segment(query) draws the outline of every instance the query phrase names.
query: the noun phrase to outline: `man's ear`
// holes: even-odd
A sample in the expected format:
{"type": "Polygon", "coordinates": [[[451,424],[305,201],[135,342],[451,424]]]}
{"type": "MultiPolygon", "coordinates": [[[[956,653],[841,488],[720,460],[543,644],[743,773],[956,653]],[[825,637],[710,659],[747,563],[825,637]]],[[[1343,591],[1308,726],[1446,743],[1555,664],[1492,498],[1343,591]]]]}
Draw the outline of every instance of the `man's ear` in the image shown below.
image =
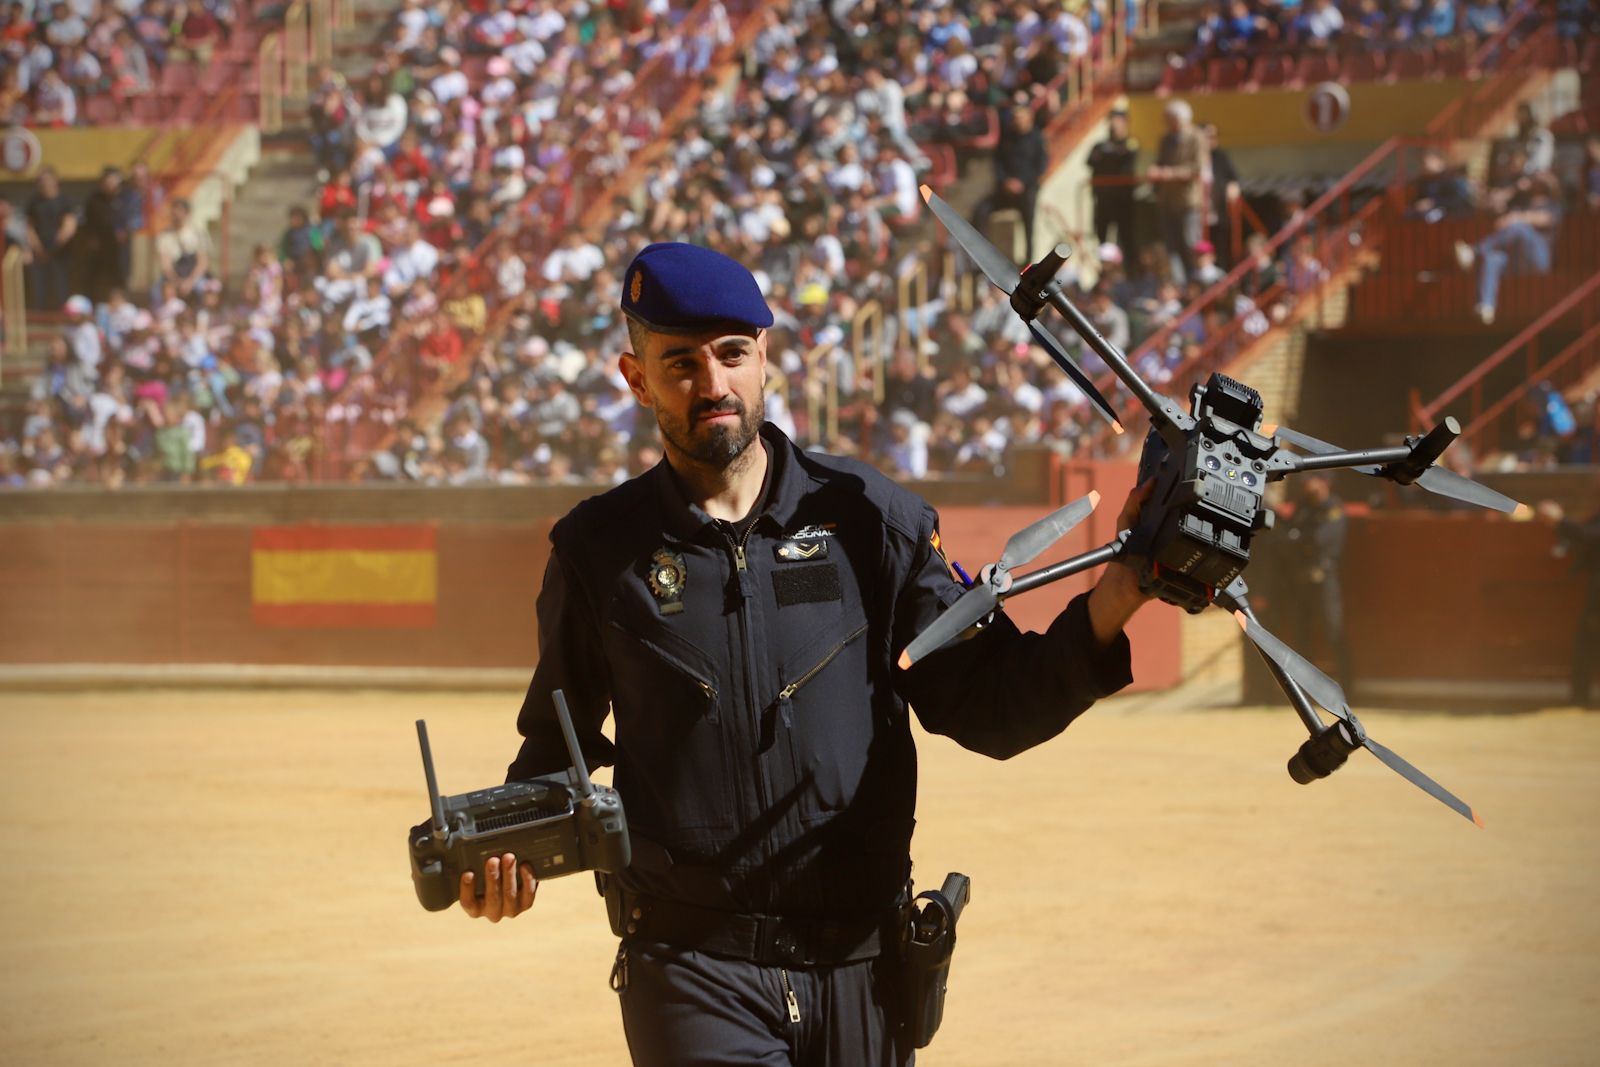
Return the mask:
{"type": "Polygon", "coordinates": [[[645,382],[644,368],[638,356],[630,352],[623,352],[619,358],[619,368],[637,402],[641,407],[652,408],[653,404],[645,382]]]}

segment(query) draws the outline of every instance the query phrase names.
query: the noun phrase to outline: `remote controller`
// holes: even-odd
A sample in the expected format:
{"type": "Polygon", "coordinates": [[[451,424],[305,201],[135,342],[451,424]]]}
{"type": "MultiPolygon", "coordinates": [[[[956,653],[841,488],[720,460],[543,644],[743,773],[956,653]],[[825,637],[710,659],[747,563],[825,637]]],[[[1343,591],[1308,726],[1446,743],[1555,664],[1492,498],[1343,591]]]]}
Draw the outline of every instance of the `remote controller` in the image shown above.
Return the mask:
{"type": "Polygon", "coordinates": [[[476,871],[475,890],[480,899],[484,892],[484,868],[487,858],[513,853],[519,863],[528,863],[539,880],[590,870],[613,874],[627,867],[632,855],[621,799],[613,788],[591,783],[562,691],[556,690],[553,697],[572,765],[568,771],[441,798],[438,788],[424,720],[416,723],[431,807],[431,819],[412,828],[408,836],[413,880],[420,903],[430,911],[445,910],[458,900],[461,874],[476,871]]]}

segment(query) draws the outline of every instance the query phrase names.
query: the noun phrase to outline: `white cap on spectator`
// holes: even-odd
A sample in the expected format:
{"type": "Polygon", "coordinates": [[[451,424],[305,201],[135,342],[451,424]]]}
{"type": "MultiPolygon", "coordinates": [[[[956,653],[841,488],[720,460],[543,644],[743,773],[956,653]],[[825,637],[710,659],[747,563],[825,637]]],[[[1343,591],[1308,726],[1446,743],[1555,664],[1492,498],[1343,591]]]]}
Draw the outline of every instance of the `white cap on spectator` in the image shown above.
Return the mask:
{"type": "Polygon", "coordinates": [[[543,336],[533,336],[524,341],[520,350],[522,355],[534,358],[542,358],[549,354],[550,346],[543,336]]]}
{"type": "Polygon", "coordinates": [[[487,60],[486,71],[492,77],[499,78],[509,76],[511,69],[511,63],[503,56],[497,55],[487,60]]]}
{"type": "Polygon", "coordinates": [[[1098,257],[1102,263],[1121,264],[1124,260],[1123,252],[1117,244],[1108,242],[1099,246],[1098,257]]]}
{"type": "Polygon", "coordinates": [[[428,215],[433,218],[452,217],[455,213],[455,208],[453,203],[449,198],[442,196],[431,198],[427,206],[428,215]]]}
{"type": "Polygon", "coordinates": [[[70,315],[89,316],[93,311],[93,303],[84,295],[73,295],[66,301],[63,308],[64,312],[70,315]]]}
{"type": "Polygon", "coordinates": [[[461,54],[457,49],[451,46],[444,46],[438,53],[440,60],[448,66],[453,67],[459,66],[461,62],[461,54]]]}
{"type": "Polygon", "coordinates": [[[155,321],[154,317],[148,309],[139,309],[135,314],[132,321],[132,331],[136,332],[152,330],[155,321]]]}

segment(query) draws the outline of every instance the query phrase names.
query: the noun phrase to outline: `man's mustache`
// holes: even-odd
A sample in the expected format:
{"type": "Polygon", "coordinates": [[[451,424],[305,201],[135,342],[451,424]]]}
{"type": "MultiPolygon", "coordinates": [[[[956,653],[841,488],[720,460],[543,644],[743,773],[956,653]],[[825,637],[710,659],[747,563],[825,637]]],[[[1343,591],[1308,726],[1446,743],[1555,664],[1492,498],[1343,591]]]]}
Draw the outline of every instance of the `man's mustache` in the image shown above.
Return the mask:
{"type": "Polygon", "coordinates": [[[736,396],[731,396],[720,401],[708,403],[704,402],[696,404],[691,413],[692,417],[697,419],[712,415],[733,413],[742,416],[745,412],[745,407],[741,399],[736,396]]]}

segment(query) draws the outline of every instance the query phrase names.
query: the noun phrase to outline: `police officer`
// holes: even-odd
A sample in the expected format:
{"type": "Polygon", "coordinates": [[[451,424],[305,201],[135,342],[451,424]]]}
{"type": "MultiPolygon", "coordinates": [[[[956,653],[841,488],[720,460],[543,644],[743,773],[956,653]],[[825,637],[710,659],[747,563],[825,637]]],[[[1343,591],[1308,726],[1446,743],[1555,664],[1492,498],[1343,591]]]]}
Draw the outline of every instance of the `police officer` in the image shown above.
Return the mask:
{"type": "Polygon", "coordinates": [[[1130,137],[1128,116],[1126,110],[1116,109],[1108,116],[1108,137],[1092,146],[1086,162],[1092,178],[1093,224],[1098,242],[1103,245],[1115,239],[1128,262],[1133,262],[1138,251],[1134,242],[1135,176],[1139,145],[1137,139],[1130,137]]]}
{"type": "Polygon", "coordinates": [[[1331,481],[1326,474],[1312,473],[1298,478],[1294,510],[1286,525],[1286,538],[1293,546],[1287,602],[1292,619],[1293,644],[1309,652],[1315,648],[1318,632],[1332,656],[1336,678],[1347,686],[1353,683],[1343,610],[1341,564],[1348,529],[1342,501],[1333,493],[1331,481]]]}
{"type": "MultiPolygon", "coordinates": [[[[551,692],[563,689],[587,760],[613,765],[632,834],[633,864],[605,889],[620,947],[613,979],[634,1064],[907,1064],[913,1053],[899,1025],[898,918],[909,878],[916,772],[908,703],[926,727],[976,751],[1004,759],[1055,736],[1094,702],[1131,680],[1124,624],[1144,601],[1131,570],[1113,564],[1094,590],[1073,600],[1044,634],[1022,634],[1003,614],[972,638],[901,670],[895,662],[909,641],[964,591],[945,562],[933,508],[862,463],[803,452],[761,418],[770,313],[750,272],[729,258],[691,244],[650,244],[629,265],[622,287],[632,349],[620,363],[637,401],[657,415],[666,459],[647,473],[578,506],[552,529],[553,550],[538,603],[540,658],[517,723],[525,741],[507,773],[514,780],[567,766],[551,692]],[[611,740],[600,731],[608,710],[615,716],[611,740]]],[[[462,907],[492,921],[527,910],[535,894],[530,869],[507,855],[461,880],[462,907]],[[475,899],[474,877],[486,878],[484,901],[475,899]]],[[[1121,520],[1130,525],[1139,501],[1134,494],[1121,520]]]]}
{"type": "Polygon", "coordinates": [[[1555,526],[1557,555],[1569,559],[1572,574],[1582,591],[1583,601],[1575,626],[1571,657],[1570,697],[1574,705],[1593,709],[1600,706],[1600,693],[1594,684],[1600,673],[1600,509],[1583,519],[1571,519],[1555,501],[1545,501],[1538,504],[1537,513],[1555,526]]]}

